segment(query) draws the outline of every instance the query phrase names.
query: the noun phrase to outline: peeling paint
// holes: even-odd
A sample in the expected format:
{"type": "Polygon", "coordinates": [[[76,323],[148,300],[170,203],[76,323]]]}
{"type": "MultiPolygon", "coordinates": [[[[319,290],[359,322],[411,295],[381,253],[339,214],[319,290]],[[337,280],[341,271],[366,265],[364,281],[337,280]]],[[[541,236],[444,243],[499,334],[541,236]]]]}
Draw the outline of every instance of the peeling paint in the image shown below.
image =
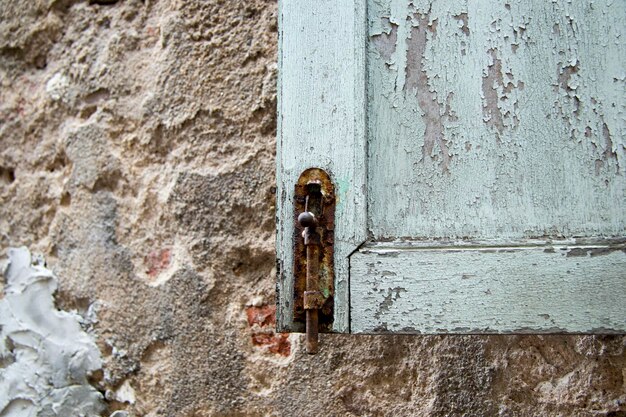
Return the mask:
{"type": "Polygon", "coordinates": [[[9,249],[9,259],[5,274],[6,279],[5,296],[0,302],[0,385],[0,414],[7,417],[98,416],[104,408],[101,395],[87,380],[93,372],[100,369],[102,364],[100,353],[92,337],[80,328],[80,319],[77,315],[55,309],[53,295],[57,288],[57,280],[53,273],[44,267],[42,262],[32,259],[27,248],[9,249]]]}
{"type": "Polygon", "coordinates": [[[410,92],[415,91],[425,124],[424,141],[422,148],[422,158],[433,157],[434,145],[438,145],[442,159],[441,164],[443,170],[447,171],[451,157],[449,151],[448,144],[444,136],[444,125],[446,114],[442,115],[436,93],[430,91],[427,74],[423,66],[423,61],[425,52],[428,32],[436,36],[437,20],[431,21],[429,14],[414,13],[414,18],[417,24],[411,28],[410,36],[407,42],[408,46],[407,55],[406,75],[404,89],[410,92]]]}
{"type": "Polygon", "coordinates": [[[390,22],[388,18],[384,18],[384,22],[390,27],[388,32],[381,32],[380,34],[376,34],[372,36],[372,41],[385,61],[390,64],[391,58],[395,51],[397,42],[397,33],[398,25],[390,22]]]}
{"type": "Polygon", "coordinates": [[[482,91],[484,96],[483,109],[484,118],[485,123],[495,128],[498,132],[497,137],[499,139],[504,130],[504,124],[502,115],[498,107],[499,98],[498,91],[498,87],[502,88],[504,84],[502,73],[502,66],[501,62],[497,57],[496,50],[491,49],[489,53],[493,61],[488,67],[486,72],[483,76],[482,91]]]}
{"type": "Polygon", "coordinates": [[[459,21],[460,25],[461,25],[460,28],[464,35],[469,37],[470,33],[470,31],[468,23],[468,16],[467,12],[464,12],[454,16],[455,19],[459,21]]]}
{"type": "Polygon", "coordinates": [[[352,301],[352,331],[356,333],[384,332],[403,333],[411,329],[427,334],[446,333],[619,333],[624,331],[626,307],[622,300],[626,285],[623,272],[626,262],[623,243],[612,243],[608,241],[601,245],[577,246],[557,246],[557,252],[553,246],[533,245],[505,248],[487,246],[462,248],[453,246],[428,249],[410,248],[399,249],[393,244],[379,244],[364,248],[351,257],[351,268],[360,281],[351,287],[352,301]],[[388,259],[377,255],[389,249],[400,251],[398,258],[388,259]]]}
{"type": "Polygon", "coordinates": [[[626,36],[626,2],[603,4],[584,2],[509,2],[486,8],[480,3],[457,0],[445,2],[423,0],[419,2],[368,0],[369,43],[368,50],[368,206],[370,234],[378,240],[421,237],[488,238],[496,235],[511,238],[528,238],[544,236],[620,236],[626,229],[623,197],[626,149],[626,57],[623,53],[626,36]]]}
{"type": "Polygon", "coordinates": [[[401,297],[400,293],[407,293],[406,289],[401,287],[396,287],[394,288],[388,288],[387,293],[381,302],[378,307],[378,311],[374,315],[375,319],[379,319],[382,314],[389,311],[395,301],[401,297]]]}

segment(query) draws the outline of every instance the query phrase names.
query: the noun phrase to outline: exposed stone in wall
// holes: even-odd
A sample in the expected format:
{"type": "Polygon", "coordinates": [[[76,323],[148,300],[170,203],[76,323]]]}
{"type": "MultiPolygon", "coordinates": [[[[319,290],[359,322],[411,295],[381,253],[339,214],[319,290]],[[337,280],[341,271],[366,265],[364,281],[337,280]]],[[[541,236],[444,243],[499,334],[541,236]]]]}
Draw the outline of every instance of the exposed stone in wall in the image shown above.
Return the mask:
{"type": "MultiPolygon", "coordinates": [[[[273,333],[274,277],[274,149],[276,93],[277,21],[275,1],[152,0],[86,1],[50,1],[8,2],[0,8],[0,248],[23,245],[43,254],[60,280],[55,302],[59,308],[97,316],[92,329],[104,362],[102,372],[91,381],[106,399],[105,415],[124,410],[132,416],[383,415],[618,415],[626,413],[626,339],[622,337],[428,337],[323,335],[320,355],[306,356],[299,336],[273,333]]],[[[460,17],[458,34],[466,39],[471,23],[460,17]]],[[[395,39],[393,21],[388,37],[395,39]]],[[[563,85],[572,85],[575,73],[563,85]]]]}

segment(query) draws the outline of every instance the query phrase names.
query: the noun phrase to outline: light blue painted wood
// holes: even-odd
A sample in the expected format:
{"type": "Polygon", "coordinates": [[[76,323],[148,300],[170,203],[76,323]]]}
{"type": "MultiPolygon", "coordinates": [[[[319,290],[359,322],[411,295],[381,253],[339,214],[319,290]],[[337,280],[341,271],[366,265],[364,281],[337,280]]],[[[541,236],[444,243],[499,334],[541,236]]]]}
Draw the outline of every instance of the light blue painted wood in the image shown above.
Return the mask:
{"type": "Polygon", "coordinates": [[[496,1],[368,1],[368,228],[371,241],[453,241],[436,249],[413,243],[410,249],[388,249],[404,243],[370,244],[351,257],[352,332],[481,333],[538,332],[626,332],[626,257],[622,251],[610,251],[612,239],[623,240],[626,235],[626,111],[626,2],[496,1]],[[529,239],[567,238],[594,240],[593,254],[608,252],[605,256],[566,257],[582,249],[544,251],[545,247],[523,247],[529,239]],[[515,239],[522,247],[503,249],[515,239]]]}
{"type": "Polygon", "coordinates": [[[351,272],[359,281],[359,285],[352,285],[352,333],[417,333],[428,334],[451,333],[461,334],[514,333],[626,333],[626,244],[615,244],[610,247],[596,244],[582,245],[567,245],[566,241],[548,245],[522,246],[488,246],[487,242],[480,246],[423,245],[391,244],[387,243],[367,246],[351,257],[351,272]]]}
{"type": "Polygon", "coordinates": [[[549,236],[621,236],[626,232],[626,1],[554,1],[405,1],[369,0],[368,96],[369,144],[368,198],[369,227],[374,239],[458,237],[491,239],[497,237],[515,239],[549,236]]]}
{"type": "Polygon", "coordinates": [[[280,331],[302,330],[302,326],[294,325],[291,301],[293,292],[293,257],[294,233],[293,202],[294,186],[300,174],[307,168],[318,167],[328,172],[335,184],[337,197],[335,239],[335,307],[334,330],[338,332],[349,332],[349,255],[366,239],[365,196],[365,39],[365,3],[353,0],[284,0],[279,3],[279,114],[277,148],[277,203],[278,325],[280,331]]]}
{"type": "Polygon", "coordinates": [[[461,333],[478,332],[625,332],[626,262],[622,246],[626,236],[626,1],[556,1],[370,0],[356,1],[285,1],[281,3],[278,159],[278,198],[279,330],[298,330],[291,318],[293,222],[293,184],[302,170],[316,165],[330,172],[339,190],[335,260],[337,280],[335,331],[364,333],[383,332],[461,333]]]}

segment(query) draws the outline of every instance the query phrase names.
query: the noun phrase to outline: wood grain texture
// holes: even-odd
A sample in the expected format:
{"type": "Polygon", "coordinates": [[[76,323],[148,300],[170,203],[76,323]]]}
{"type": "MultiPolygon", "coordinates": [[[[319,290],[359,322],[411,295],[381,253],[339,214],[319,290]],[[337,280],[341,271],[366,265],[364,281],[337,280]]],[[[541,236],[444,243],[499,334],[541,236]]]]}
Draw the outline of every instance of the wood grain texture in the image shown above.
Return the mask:
{"type": "Polygon", "coordinates": [[[403,1],[369,0],[368,89],[369,154],[368,171],[368,218],[372,239],[423,238],[529,238],[545,236],[624,236],[626,232],[626,1],[461,1],[403,1]]]}
{"type": "Polygon", "coordinates": [[[423,243],[421,248],[410,245],[379,244],[363,248],[351,258],[352,279],[360,284],[352,286],[352,332],[357,333],[421,333],[425,334],[460,333],[626,333],[626,245],[569,245],[539,243],[533,246],[508,246],[456,247],[435,243],[423,243]]]}
{"type": "Polygon", "coordinates": [[[293,216],[293,200],[294,186],[301,172],[310,167],[322,168],[330,174],[336,188],[337,198],[335,240],[335,308],[334,331],[349,332],[349,256],[366,238],[365,197],[365,44],[366,40],[365,17],[365,3],[361,1],[336,0],[284,0],[279,3],[279,113],[277,147],[277,239],[278,301],[277,326],[280,331],[302,331],[302,325],[294,324],[291,301],[293,292],[293,239],[295,220],[293,216]]]}

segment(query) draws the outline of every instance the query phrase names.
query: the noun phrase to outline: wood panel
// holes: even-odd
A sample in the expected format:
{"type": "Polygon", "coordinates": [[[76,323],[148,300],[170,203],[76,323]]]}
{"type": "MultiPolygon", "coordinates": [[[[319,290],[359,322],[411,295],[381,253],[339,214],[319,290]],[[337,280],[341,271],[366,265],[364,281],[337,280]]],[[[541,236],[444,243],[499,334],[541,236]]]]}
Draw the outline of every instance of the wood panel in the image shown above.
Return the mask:
{"type": "Polygon", "coordinates": [[[353,333],[439,333],[609,333],[626,331],[626,257],[622,247],[613,243],[626,237],[626,74],[626,3],[581,1],[404,1],[368,0],[368,227],[370,243],[351,257],[351,313],[353,333]],[[568,242],[543,246],[535,239],[564,239],[568,242]]]}
{"type": "Polygon", "coordinates": [[[357,333],[420,333],[425,334],[462,333],[626,333],[626,244],[568,244],[563,242],[554,244],[481,246],[411,245],[376,244],[363,248],[351,258],[352,277],[360,282],[352,289],[352,332],[357,333]]]}
{"type": "Polygon", "coordinates": [[[349,268],[348,257],[365,239],[366,222],[365,213],[365,40],[365,2],[351,0],[282,0],[279,5],[279,65],[277,161],[277,219],[278,331],[302,331],[303,325],[294,322],[291,302],[293,291],[293,242],[295,220],[293,216],[294,186],[300,174],[307,168],[318,167],[328,172],[335,185],[337,200],[335,224],[335,308],[334,331],[349,332],[349,268]]]}
{"type": "Polygon", "coordinates": [[[368,89],[369,150],[368,175],[368,210],[369,226],[373,239],[422,238],[501,238],[517,239],[550,236],[626,236],[626,1],[459,1],[395,1],[369,0],[368,89]]]}

